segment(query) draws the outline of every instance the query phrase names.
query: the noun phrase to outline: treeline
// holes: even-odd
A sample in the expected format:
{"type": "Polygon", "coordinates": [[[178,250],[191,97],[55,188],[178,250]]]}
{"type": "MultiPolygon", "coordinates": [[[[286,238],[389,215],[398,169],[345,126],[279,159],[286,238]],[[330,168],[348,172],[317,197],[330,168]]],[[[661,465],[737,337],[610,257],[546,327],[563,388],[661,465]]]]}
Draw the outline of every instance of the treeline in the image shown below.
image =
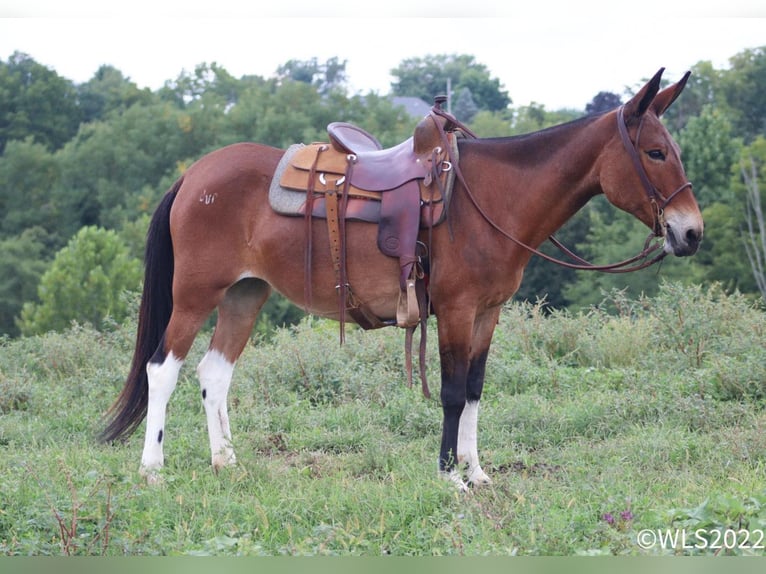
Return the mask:
{"type": "MultiPolygon", "coordinates": [[[[388,96],[417,96],[429,103],[452,81],[452,111],[482,136],[503,136],[532,131],[612,107],[631,94],[598,93],[579,110],[548,110],[536,104],[514,108],[509,91],[470,55],[444,55],[406,60],[392,71],[391,95],[347,93],[344,61],[288,61],[270,77],[253,76],[233,77],[221,65],[203,63],[154,91],[139,87],[112,66],[102,66],[87,83],[76,84],[21,52],[0,63],[0,333],[14,336],[64,328],[73,320],[101,326],[106,317],[119,322],[135,307],[130,294],[139,291],[145,229],[158,199],[187,166],[205,153],[236,141],[255,141],[278,147],[325,139],[326,125],[333,121],[351,121],[374,133],[384,145],[394,145],[409,136],[418,120],[388,96]]],[[[659,276],[696,283],[721,282],[725,288],[759,295],[758,262],[764,259],[759,199],[766,175],[766,50],[763,46],[732,56],[728,69],[717,70],[708,62],[698,62],[686,91],[667,114],[667,123],[682,148],[684,162],[705,216],[706,232],[701,252],[691,260],[663,262],[659,276]]],[[[543,295],[555,307],[582,306],[599,303],[602,291],[628,287],[632,295],[656,293],[657,269],[622,277],[570,271],[533,259],[519,296],[533,299],[543,295]]],[[[562,230],[561,239],[595,261],[619,260],[639,251],[647,230],[602,201],[594,201],[562,230]]],[[[266,308],[266,324],[297,320],[301,312],[277,297],[266,308]]]]}

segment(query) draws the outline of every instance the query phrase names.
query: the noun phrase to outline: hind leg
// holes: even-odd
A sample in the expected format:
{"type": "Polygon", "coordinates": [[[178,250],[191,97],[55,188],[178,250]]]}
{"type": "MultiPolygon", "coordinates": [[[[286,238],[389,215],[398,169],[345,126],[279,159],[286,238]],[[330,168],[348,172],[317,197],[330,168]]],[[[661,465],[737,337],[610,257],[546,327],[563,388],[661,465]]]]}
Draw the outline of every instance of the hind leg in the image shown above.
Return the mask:
{"type": "Polygon", "coordinates": [[[247,343],[258,313],[270,294],[270,287],[265,282],[254,279],[246,279],[238,282],[229,289],[219,307],[218,319],[214,335],[209,348],[197,368],[207,421],[213,467],[217,470],[223,467],[235,464],[236,459],[233,447],[227,405],[227,398],[235,363],[247,343]]]}
{"type": "Polygon", "coordinates": [[[159,471],[164,463],[163,445],[165,440],[165,426],[167,405],[176,386],[181,367],[195,336],[209,314],[196,311],[186,311],[177,307],[173,312],[161,344],[146,366],[148,386],[148,399],[146,419],[146,431],[140,469],[140,473],[151,483],[159,482],[159,471]]]}

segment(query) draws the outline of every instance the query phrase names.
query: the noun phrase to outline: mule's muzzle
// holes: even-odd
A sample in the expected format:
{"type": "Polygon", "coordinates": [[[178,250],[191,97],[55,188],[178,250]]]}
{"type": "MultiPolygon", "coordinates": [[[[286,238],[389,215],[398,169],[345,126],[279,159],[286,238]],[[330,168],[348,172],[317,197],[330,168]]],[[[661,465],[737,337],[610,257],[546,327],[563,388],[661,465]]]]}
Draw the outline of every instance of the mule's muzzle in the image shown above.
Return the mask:
{"type": "Polygon", "coordinates": [[[702,227],[694,225],[678,226],[668,222],[665,227],[665,244],[664,248],[667,253],[671,253],[676,256],[681,257],[694,255],[698,250],[702,239],[703,233],[702,227]]]}

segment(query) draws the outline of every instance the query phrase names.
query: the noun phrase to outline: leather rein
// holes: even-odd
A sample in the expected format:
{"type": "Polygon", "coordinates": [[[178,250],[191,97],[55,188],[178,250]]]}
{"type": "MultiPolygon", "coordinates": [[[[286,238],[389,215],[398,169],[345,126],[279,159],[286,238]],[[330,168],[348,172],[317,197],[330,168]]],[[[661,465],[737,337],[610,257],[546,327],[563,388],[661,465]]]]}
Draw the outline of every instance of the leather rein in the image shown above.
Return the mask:
{"type": "MultiPolygon", "coordinates": [[[[629,156],[639,177],[648,199],[653,206],[654,220],[653,230],[647,238],[642,251],[633,257],[616,263],[605,265],[596,265],[585,260],[568,249],[553,236],[548,237],[551,242],[577,263],[572,263],[550,256],[518,239],[501,228],[479,204],[464,177],[456,160],[452,162],[456,177],[461,182],[470,201],[490,226],[503,236],[530,252],[558,265],[572,269],[600,271],[607,273],[625,273],[644,269],[662,260],[667,254],[664,250],[650,259],[646,258],[663,246],[663,242],[651,243],[654,238],[663,236],[663,230],[665,226],[664,210],[671,200],[684,190],[692,187],[692,183],[687,181],[665,198],[651,182],[641,162],[637,147],[642,125],[640,122],[637,132],[635,145],[630,138],[624,118],[624,105],[618,109],[617,118],[619,131],[623,145],[629,156]]],[[[443,116],[455,124],[471,138],[477,136],[454,118],[436,107],[430,114],[443,116]]],[[[442,138],[446,141],[446,137],[442,132],[442,138]]],[[[449,150],[449,145],[444,147],[449,150]]]]}

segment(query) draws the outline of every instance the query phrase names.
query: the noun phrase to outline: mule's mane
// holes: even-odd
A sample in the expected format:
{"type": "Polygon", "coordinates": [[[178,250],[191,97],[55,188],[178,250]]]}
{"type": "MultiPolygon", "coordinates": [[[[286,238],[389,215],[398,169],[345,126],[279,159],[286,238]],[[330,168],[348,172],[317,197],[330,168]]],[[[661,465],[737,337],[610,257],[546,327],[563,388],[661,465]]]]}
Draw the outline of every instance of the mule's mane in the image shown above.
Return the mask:
{"type": "Polygon", "coordinates": [[[537,131],[519,135],[501,137],[481,138],[474,140],[478,145],[487,147],[487,152],[494,150],[498,157],[506,159],[510,157],[531,164],[543,163],[552,155],[567,144],[585,127],[609,112],[602,113],[585,116],[537,131]]]}

